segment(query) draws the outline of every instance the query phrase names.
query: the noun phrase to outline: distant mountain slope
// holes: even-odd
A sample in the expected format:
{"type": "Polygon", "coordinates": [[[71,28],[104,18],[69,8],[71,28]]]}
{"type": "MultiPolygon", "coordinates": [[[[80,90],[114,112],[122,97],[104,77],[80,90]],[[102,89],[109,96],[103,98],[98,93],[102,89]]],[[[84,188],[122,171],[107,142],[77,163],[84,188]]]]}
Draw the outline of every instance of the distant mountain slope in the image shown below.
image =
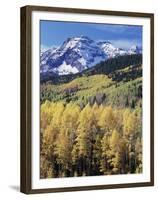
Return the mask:
{"type": "Polygon", "coordinates": [[[48,72],[48,71],[53,72],[60,75],[67,74],[74,74],[82,71],[106,59],[107,59],[107,57],[105,53],[99,48],[95,42],[87,37],[81,36],[83,37],[78,37],[68,38],[59,48],[51,50],[49,50],[42,54],[41,59],[41,64],[40,69],[41,73],[48,72]]]}
{"type": "Polygon", "coordinates": [[[108,41],[104,41],[98,42],[91,39],[85,36],[80,36],[82,37],[76,37],[68,38],[62,45],[57,48],[53,48],[49,49],[46,51],[41,53],[40,60],[40,72],[41,76],[48,76],[49,74],[54,75],[64,75],[80,73],[81,72],[92,67],[97,64],[110,58],[112,58],[124,55],[139,54],[140,52],[139,48],[136,46],[131,47],[129,50],[125,50],[120,48],[117,48],[112,44],[108,41]]]}
{"type": "MultiPolygon", "coordinates": [[[[133,54],[129,55],[119,56],[117,57],[111,58],[96,65],[90,68],[85,70],[80,73],[75,74],[61,75],[60,76],[55,74],[54,72],[46,73],[41,76],[40,77],[41,83],[49,81],[50,82],[54,84],[58,84],[67,83],[71,81],[76,78],[84,76],[88,76],[98,74],[104,74],[109,76],[110,75],[115,74],[115,71],[126,68],[127,66],[131,66],[131,68],[135,69],[135,66],[143,64],[142,63],[142,55],[140,54],[133,54]]],[[[121,76],[117,76],[118,79],[121,76]]],[[[134,73],[134,72],[135,71],[131,72],[134,73]]]]}
{"type": "Polygon", "coordinates": [[[83,107],[88,103],[93,105],[94,103],[106,105],[110,105],[120,107],[128,107],[135,108],[136,106],[141,107],[142,91],[142,57],[139,53],[139,55],[128,55],[122,56],[115,58],[109,59],[93,67],[82,72],[83,73],[65,75],[61,76],[54,76],[51,82],[49,76],[48,81],[41,83],[41,88],[40,93],[41,103],[47,100],[55,102],[61,101],[65,103],[69,103],[70,102],[75,103],[83,107]]]}
{"type": "Polygon", "coordinates": [[[107,56],[109,58],[113,58],[117,56],[125,55],[132,54],[130,53],[126,50],[119,48],[114,47],[114,46],[111,42],[107,41],[101,41],[103,42],[98,42],[97,44],[104,52],[107,56]]]}

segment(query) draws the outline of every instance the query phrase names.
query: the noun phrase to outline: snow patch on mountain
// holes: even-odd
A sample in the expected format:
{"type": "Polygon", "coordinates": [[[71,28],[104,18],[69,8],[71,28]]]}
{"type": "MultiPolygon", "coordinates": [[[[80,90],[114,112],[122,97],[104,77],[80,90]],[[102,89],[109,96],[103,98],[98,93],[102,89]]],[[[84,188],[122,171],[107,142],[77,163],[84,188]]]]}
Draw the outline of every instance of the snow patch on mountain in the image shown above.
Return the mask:
{"type": "Polygon", "coordinates": [[[70,66],[72,65],[67,65],[65,61],[59,66],[59,67],[54,69],[53,72],[55,72],[59,75],[61,75],[74,74],[79,72],[77,68],[75,67],[70,66]]]}

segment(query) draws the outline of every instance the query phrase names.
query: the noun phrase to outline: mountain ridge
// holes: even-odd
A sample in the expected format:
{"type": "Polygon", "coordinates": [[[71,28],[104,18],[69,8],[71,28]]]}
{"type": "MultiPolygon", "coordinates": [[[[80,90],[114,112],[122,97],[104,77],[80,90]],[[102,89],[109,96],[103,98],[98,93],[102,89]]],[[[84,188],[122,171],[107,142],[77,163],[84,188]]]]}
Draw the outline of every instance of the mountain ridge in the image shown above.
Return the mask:
{"type": "Polygon", "coordinates": [[[128,50],[123,49],[115,47],[111,42],[107,41],[102,41],[98,42],[93,40],[86,36],[82,36],[78,37],[74,37],[68,38],[64,41],[62,45],[56,48],[52,48],[47,50],[47,51],[41,53],[40,60],[40,71],[41,75],[45,74],[46,73],[51,73],[55,75],[63,75],[74,74],[79,73],[96,65],[97,64],[110,58],[114,58],[119,56],[126,55],[138,54],[142,51],[137,47],[139,46],[134,45],[128,50]]]}
{"type": "Polygon", "coordinates": [[[51,72],[43,74],[40,77],[40,82],[43,83],[49,82],[53,84],[58,84],[67,83],[75,79],[76,78],[84,76],[89,76],[97,74],[103,74],[108,75],[115,72],[117,70],[123,69],[127,67],[127,66],[131,66],[131,68],[135,68],[135,66],[143,64],[142,63],[142,54],[131,54],[133,55],[128,55],[120,56],[113,58],[108,59],[99,63],[92,67],[81,72],[75,74],[59,75],[54,74],[56,73],[51,72]]]}

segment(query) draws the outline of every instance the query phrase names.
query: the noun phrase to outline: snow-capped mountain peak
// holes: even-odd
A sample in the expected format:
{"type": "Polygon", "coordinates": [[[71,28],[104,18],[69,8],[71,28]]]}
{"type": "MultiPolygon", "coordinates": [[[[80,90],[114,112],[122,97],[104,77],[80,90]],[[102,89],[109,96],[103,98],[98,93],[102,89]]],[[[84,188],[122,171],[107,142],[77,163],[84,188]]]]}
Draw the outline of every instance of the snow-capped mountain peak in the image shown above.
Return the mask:
{"type": "Polygon", "coordinates": [[[108,58],[107,57],[106,55],[99,47],[95,42],[87,37],[83,36],[79,37],[76,37],[68,38],[60,47],[55,50],[51,51],[48,51],[41,56],[41,66],[40,68],[41,72],[52,71],[60,75],[64,74],[75,73],[80,72],[104,60],[108,58]],[[69,69],[72,68],[71,70],[69,69]]]}
{"type": "Polygon", "coordinates": [[[141,53],[141,49],[136,45],[132,45],[128,52],[130,53],[128,54],[137,54],[141,53]]]}
{"type": "Polygon", "coordinates": [[[82,71],[95,65],[100,62],[105,60],[109,58],[113,58],[120,55],[132,54],[136,54],[140,52],[140,50],[136,47],[138,46],[132,46],[128,51],[120,48],[116,48],[111,42],[107,41],[103,41],[97,42],[91,39],[86,36],[81,36],[77,37],[74,37],[68,38],[64,41],[62,45],[57,48],[52,48],[46,51],[41,53],[40,60],[40,73],[47,73],[52,72],[58,75],[74,74],[82,71]]]}
{"type": "Polygon", "coordinates": [[[107,54],[108,58],[113,58],[120,55],[126,55],[127,53],[127,51],[120,48],[115,47],[111,42],[107,41],[101,41],[103,42],[99,42],[97,43],[103,51],[107,54]]]}

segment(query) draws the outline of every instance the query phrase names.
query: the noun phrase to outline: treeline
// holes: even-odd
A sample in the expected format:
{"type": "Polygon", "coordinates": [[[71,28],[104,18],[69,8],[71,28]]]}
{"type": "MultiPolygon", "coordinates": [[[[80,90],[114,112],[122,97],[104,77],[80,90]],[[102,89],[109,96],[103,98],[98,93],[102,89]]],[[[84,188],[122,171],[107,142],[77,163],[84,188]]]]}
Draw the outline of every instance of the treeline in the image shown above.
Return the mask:
{"type": "Polygon", "coordinates": [[[113,81],[121,82],[119,81],[127,82],[135,79],[138,78],[142,77],[142,66],[140,65],[132,65],[122,70],[117,70],[113,72],[108,75],[109,78],[112,78],[113,81]]]}
{"type": "Polygon", "coordinates": [[[75,104],[71,104],[55,103],[47,101],[41,105],[41,124],[40,167],[40,177],[43,178],[69,177],[78,176],[83,176],[104,175],[117,174],[140,173],[142,172],[142,137],[141,132],[142,127],[141,120],[141,110],[119,109],[95,104],[91,106],[88,104],[82,109],[75,104]]]}
{"type": "Polygon", "coordinates": [[[94,67],[87,70],[84,73],[88,75],[99,74],[104,74],[109,75],[109,74],[114,72],[114,71],[126,68],[128,66],[134,66],[141,65],[142,63],[142,54],[132,54],[134,55],[130,55],[118,56],[119,57],[109,59],[103,62],[101,62],[94,67]]]}
{"type": "Polygon", "coordinates": [[[83,71],[81,73],[65,75],[58,76],[52,72],[45,73],[41,74],[40,79],[41,83],[50,82],[48,83],[56,84],[60,84],[67,83],[77,78],[84,76],[89,76],[97,74],[104,74],[108,75],[115,72],[117,70],[126,68],[128,66],[140,66],[142,63],[142,54],[135,54],[131,55],[126,55],[120,56],[103,61],[93,67],[83,71]]]}

